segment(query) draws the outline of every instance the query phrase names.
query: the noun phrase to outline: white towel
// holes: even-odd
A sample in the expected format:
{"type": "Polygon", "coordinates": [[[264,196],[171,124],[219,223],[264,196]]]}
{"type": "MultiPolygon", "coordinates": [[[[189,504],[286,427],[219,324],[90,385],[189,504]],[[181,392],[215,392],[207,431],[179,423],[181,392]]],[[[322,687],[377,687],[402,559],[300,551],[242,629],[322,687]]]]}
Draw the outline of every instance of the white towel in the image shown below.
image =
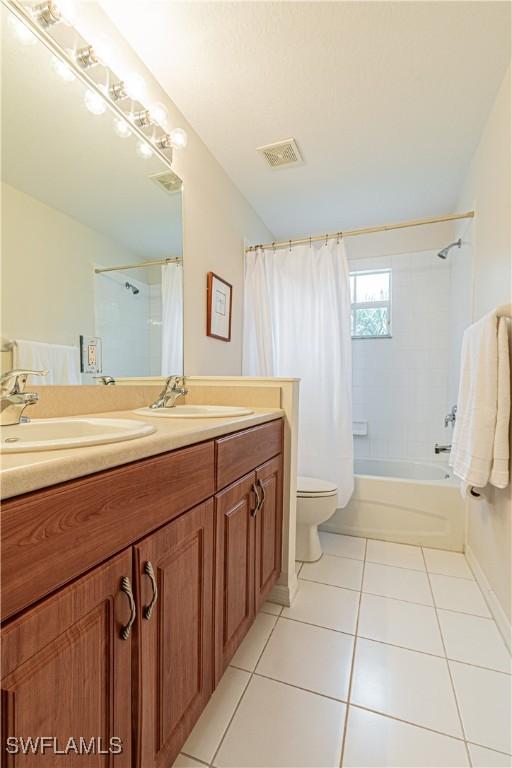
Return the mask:
{"type": "Polygon", "coordinates": [[[62,385],[80,384],[80,357],[78,347],[21,340],[16,340],[13,357],[14,368],[23,368],[36,370],[47,369],[49,374],[35,381],[36,376],[32,379],[32,383],[62,385]]]}
{"type": "Polygon", "coordinates": [[[461,366],[457,414],[450,460],[454,473],[467,484],[482,488],[489,483],[499,488],[507,487],[509,480],[509,432],[511,391],[510,372],[510,356],[508,334],[508,318],[500,315],[511,315],[512,306],[507,305],[492,311],[465,331],[462,345],[461,366]]]}

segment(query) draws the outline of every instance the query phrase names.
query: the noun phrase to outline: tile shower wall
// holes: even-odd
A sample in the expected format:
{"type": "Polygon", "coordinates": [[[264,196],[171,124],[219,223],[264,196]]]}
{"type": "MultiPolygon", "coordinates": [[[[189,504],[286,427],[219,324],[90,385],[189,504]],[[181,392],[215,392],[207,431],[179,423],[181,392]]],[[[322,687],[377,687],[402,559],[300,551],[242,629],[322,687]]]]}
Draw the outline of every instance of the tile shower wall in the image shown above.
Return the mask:
{"type": "Polygon", "coordinates": [[[159,374],[160,353],[159,348],[161,314],[160,303],[160,285],[152,286],[125,273],[117,272],[97,275],[95,281],[95,312],[96,334],[102,338],[103,372],[107,374],[113,373],[118,377],[139,375],[143,372],[159,374]],[[135,295],[124,286],[127,281],[139,289],[139,293],[135,295]],[[155,311],[155,317],[150,313],[155,311]]]}
{"type": "Polygon", "coordinates": [[[356,458],[404,458],[446,462],[446,456],[434,454],[434,442],[447,443],[451,442],[451,428],[444,429],[444,417],[449,409],[449,389],[451,342],[450,326],[453,321],[451,314],[451,263],[437,258],[435,250],[375,258],[349,259],[350,271],[392,267],[392,338],[352,340],[353,362],[353,419],[368,421],[368,436],[354,436],[354,451],[356,458]]]}

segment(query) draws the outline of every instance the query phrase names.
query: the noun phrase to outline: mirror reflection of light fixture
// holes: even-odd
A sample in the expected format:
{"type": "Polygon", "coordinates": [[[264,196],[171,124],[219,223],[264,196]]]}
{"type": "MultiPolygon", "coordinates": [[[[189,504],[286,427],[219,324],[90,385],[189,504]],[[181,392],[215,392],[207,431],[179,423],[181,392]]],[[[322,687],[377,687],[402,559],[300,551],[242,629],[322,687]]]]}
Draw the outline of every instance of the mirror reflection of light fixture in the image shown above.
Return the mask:
{"type": "Polygon", "coordinates": [[[120,118],[116,118],[114,121],[114,129],[117,135],[122,138],[126,138],[130,136],[132,132],[128,123],[124,120],[120,118]]]}
{"type": "Polygon", "coordinates": [[[56,3],[55,0],[47,0],[36,5],[33,10],[35,17],[39,22],[46,26],[51,26],[62,21],[70,25],[74,23],[76,16],[76,6],[73,0],[58,0],[56,3]]]}
{"type": "Polygon", "coordinates": [[[166,108],[162,103],[156,103],[151,105],[148,110],[151,118],[154,122],[158,124],[162,127],[165,127],[168,117],[168,112],[166,108]]]}
{"type": "Polygon", "coordinates": [[[133,114],[133,122],[137,125],[141,127],[147,127],[152,125],[153,121],[150,114],[149,110],[145,109],[140,111],[133,114]]]}
{"type": "Polygon", "coordinates": [[[63,60],[58,57],[53,55],[51,61],[51,66],[54,71],[60,78],[66,82],[73,82],[76,78],[74,73],[69,65],[63,60]]]}
{"type": "Polygon", "coordinates": [[[150,145],[145,142],[139,141],[137,145],[137,153],[140,157],[144,159],[148,159],[152,157],[153,151],[150,145]]]}
{"type": "Polygon", "coordinates": [[[109,89],[109,93],[111,97],[114,101],[118,101],[127,98],[128,94],[126,93],[124,81],[119,81],[112,84],[109,89]]]}
{"type": "Polygon", "coordinates": [[[107,105],[105,101],[101,96],[101,95],[92,90],[88,89],[85,94],[84,99],[84,103],[88,111],[95,115],[101,115],[107,110],[107,105]]]}
{"type": "Polygon", "coordinates": [[[159,148],[165,151],[165,150],[172,149],[171,139],[169,135],[164,133],[156,139],[156,143],[159,148]]]}

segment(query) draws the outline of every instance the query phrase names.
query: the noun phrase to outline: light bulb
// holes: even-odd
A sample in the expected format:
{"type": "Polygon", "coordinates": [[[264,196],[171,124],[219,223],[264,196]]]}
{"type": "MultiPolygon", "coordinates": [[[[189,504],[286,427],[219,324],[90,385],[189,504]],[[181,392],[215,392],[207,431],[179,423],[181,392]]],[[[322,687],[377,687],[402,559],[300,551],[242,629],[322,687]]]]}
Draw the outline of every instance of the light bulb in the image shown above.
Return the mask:
{"type": "Polygon", "coordinates": [[[124,120],[120,118],[116,118],[114,121],[114,129],[118,136],[122,138],[128,138],[131,134],[131,130],[129,124],[124,120]]]}
{"type": "Polygon", "coordinates": [[[177,149],[184,148],[187,146],[188,138],[186,133],[184,129],[178,128],[174,128],[170,133],[170,140],[173,147],[177,149]]]}
{"type": "Polygon", "coordinates": [[[168,113],[166,107],[161,103],[157,103],[150,106],[148,111],[152,120],[157,123],[162,127],[165,127],[168,117],[168,113]]]}
{"type": "Polygon", "coordinates": [[[153,151],[151,147],[146,143],[140,140],[137,145],[137,152],[139,156],[145,159],[149,159],[153,155],[153,151]]]}
{"type": "Polygon", "coordinates": [[[116,69],[116,64],[113,52],[113,45],[111,39],[105,35],[103,35],[92,40],[92,45],[97,58],[102,64],[115,71],[116,69]]]}
{"type": "Polygon", "coordinates": [[[36,43],[36,38],[32,31],[20,20],[13,16],[9,16],[9,26],[20,42],[25,45],[31,45],[36,43]]]}
{"type": "Polygon", "coordinates": [[[72,82],[76,79],[75,75],[69,65],[64,61],[56,56],[52,56],[51,65],[54,72],[66,82],[72,82]]]}
{"type": "Polygon", "coordinates": [[[74,0],[58,0],[54,4],[57,8],[60,14],[62,20],[66,23],[70,25],[74,25],[77,17],[77,7],[74,0]]]}
{"type": "Polygon", "coordinates": [[[104,113],[107,109],[107,105],[104,99],[96,92],[91,90],[87,90],[84,97],[84,102],[86,107],[92,114],[96,115],[100,115],[104,113]]]}
{"type": "Polygon", "coordinates": [[[139,75],[135,73],[129,73],[124,79],[124,89],[127,96],[135,101],[140,101],[144,94],[145,88],[145,83],[143,78],[139,75]]]}

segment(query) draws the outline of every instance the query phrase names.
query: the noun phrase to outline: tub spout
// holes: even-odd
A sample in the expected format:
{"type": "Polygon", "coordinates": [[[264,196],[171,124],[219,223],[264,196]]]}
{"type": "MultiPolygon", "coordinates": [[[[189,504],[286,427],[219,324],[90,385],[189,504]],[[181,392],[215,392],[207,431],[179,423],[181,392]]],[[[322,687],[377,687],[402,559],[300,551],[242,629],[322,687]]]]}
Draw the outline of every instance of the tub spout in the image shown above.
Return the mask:
{"type": "Polygon", "coordinates": [[[434,447],[434,451],[436,455],[443,453],[450,453],[452,446],[450,445],[439,445],[437,442],[434,447]]]}

